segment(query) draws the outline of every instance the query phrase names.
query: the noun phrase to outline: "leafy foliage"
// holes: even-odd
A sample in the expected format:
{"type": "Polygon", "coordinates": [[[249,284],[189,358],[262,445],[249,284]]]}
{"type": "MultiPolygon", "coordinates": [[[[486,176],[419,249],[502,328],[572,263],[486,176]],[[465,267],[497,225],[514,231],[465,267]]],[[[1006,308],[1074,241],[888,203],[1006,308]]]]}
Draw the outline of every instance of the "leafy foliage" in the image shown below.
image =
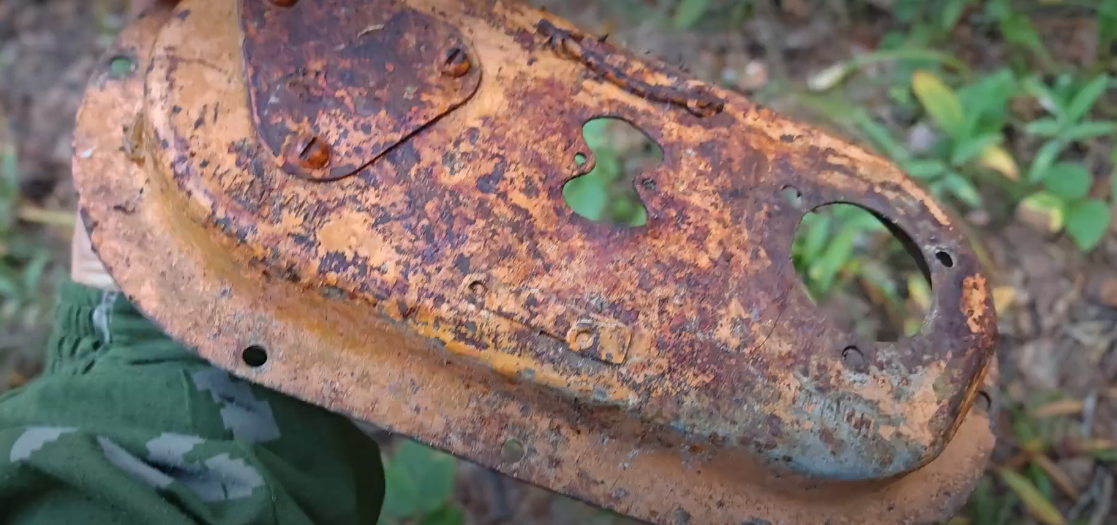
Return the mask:
{"type": "Polygon", "coordinates": [[[464,517],[462,511],[453,505],[451,499],[456,462],[452,457],[409,440],[400,443],[390,458],[386,460],[385,471],[386,490],[380,521],[380,525],[405,524],[432,525],[462,525],[464,517]]]}
{"type": "MultiPolygon", "coordinates": [[[[591,220],[611,223],[629,227],[643,226],[647,220],[647,212],[634,187],[634,180],[639,168],[634,168],[629,164],[661,163],[663,156],[662,150],[641,131],[625,121],[609,118],[599,118],[587,121],[583,127],[583,136],[593,155],[595,164],[589,172],[566,183],[563,188],[564,199],[576,213],[591,220]],[[626,149],[638,149],[634,152],[619,150],[616,143],[620,137],[626,149]]],[[[574,161],[579,165],[585,162],[584,155],[578,154],[574,161]]]]}
{"type": "MultiPolygon", "coordinates": [[[[42,283],[52,261],[51,254],[41,241],[30,236],[25,228],[19,228],[20,197],[18,185],[16,156],[13,147],[0,147],[0,332],[9,331],[13,325],[30,326],[38,322],[49,308],[50,299],[42,293],[42,283]]],[[[0,350],[5,344],[5,338],[0,336],[0,350]]]]}

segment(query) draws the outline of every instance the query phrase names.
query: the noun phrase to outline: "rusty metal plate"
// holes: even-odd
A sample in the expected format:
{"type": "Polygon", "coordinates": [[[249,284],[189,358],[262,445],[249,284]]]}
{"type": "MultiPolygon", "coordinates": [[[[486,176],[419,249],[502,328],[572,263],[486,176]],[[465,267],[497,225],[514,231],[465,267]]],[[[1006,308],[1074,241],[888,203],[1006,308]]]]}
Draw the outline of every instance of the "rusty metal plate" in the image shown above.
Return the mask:
{"type": "Polygon", "coordinates": [[[477,57],[455,26],[393,0],[373,0],[358,2],[297,2],[285,7],[270,0],[245,0],[240,10],[244,64],[250,82],[248,92],[258,137],[279,160],[285,170],[319,180],[333,180],[348,175],[470,98],[480,84],[481,68],[477,57]]]}
{"type": "MultiPolygon", "coordinates": [[[[501,2],[416,0],[395,3],[467,35],[485,81],[467,103],[407,136],[347,178],[325,182],[286,172],[266,143],[248,94],[261,87],[241,59],[242,21],[235,2],[187,0],[163,23],[145,19],[120,36],[113,53],[135,56],[145,73],[113,80],[107,67],[91,83],[75,134],[75,176],[92,241],[120,286],[145,313],[214,363],[246,378],[415,438],[510,475],[655,523],[918,523],[939,521],[963,503],[994,445],[987,412],[971,409],[992,369],[995,318],[985,279],[954,219],[893,165],[813,128],[793,123],[731,92],[689,79],[655,61],[636,57],[529,7],[501,2]],[[919,335],[889,344],[860,340],[814,310],[790,264],[794,228],[805,211],[835,201],[868,207],[911,240],[909,247],[927,262],[935,302],[919,335]],[[592,169],[595,159],[580,134],[583,122],[602,115],[622,118],[641,128],[664,149],[664,163],[637,178],[636,188],[649,211],[646,227],[623,229],[582,219],[562,202],[562,184],[592,169]],[[264,365],[241,359],[248,346],[268,352],[264,365]],[[843,363],[842,352],[853,345],[865,356],[862,364],[843,363]],[[524,448],[524,457],[509,458],[500,451],[509,441],[524,448]],[[789,186],[803,196],[798,206],[782,198],[789,186]]],[[[363,4],[356,0],[322,0],[302,14],[304,24],[333,24],[332,12],[363,4]]],[[[281,50],[306,42],[293,31],[281,50]]],[[[318,132],[341,133],[348,122],[318,132]]]]}

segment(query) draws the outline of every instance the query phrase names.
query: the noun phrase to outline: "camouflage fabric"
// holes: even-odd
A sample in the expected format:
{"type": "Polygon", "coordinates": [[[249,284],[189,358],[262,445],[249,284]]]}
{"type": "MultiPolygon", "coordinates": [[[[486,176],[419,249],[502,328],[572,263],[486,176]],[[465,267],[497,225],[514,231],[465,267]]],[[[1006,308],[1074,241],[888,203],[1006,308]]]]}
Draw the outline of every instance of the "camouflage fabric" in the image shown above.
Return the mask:
{"type": "Polygon", "coordinates": [[[381,460],[376,445],[347,420],[281,394],[239,380],[214,367],[159,332],[120,294],[66,283],[61,291],[46,373],[35,381],[0,398],[0,524],[122,523],[163,524],[374,524],[385,492],[381,460]]]}

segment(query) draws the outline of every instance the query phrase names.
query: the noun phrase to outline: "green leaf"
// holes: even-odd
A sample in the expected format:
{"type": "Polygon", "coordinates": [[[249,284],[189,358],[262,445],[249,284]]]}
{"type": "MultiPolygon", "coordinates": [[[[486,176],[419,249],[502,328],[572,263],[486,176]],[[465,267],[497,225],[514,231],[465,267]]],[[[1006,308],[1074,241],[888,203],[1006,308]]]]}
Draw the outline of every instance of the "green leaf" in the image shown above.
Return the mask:
{"type": "Polygon", "coordinates": [[[884,153],[896,162],[900,162],[909,156],[907,150],[898,142],[893,137],[893,133],[887,128],[879,123],[863,111],[858,111],[851,116],[852,120],[873,143],[884,153]]]}
{"type": "Polygon", "coordinates": [[[1030,462],[1027,468],[1027,472],[1037,490],[1048,500],[1052,497],[1053,489],[1052,483],[1044,470],[1039,465],[1034,462],[1030,462]]]}
{"type": "Polygon", "coordinates": [[[608,180],[598,175],[588,174],[569,181],[563,187],[563,195],[565,200],[576,213],[591,220],[600,221],[609,203],[608,194],[608,180]]]}
{"type": "Polygon", "coordinates": [[[681,0],[676,9],[674,16],[674,26],[678,29],[688,29],[698,22],[706,13],[710,4],[710,0],[681,0]]]}
{"type": "Polygon", "coordinates": [[[461,525],[464,521],[464,512],[459,508],[448,505],[445,505],[431,513],[424,516],[420,523],[423,525],[461,525]]]}
{"type": "Polygon", "coordinates": [[[1000,469],[999,474],[1007,486],[1020,497],[1028,511],[1036,518],[1046,525],[1066,525],[1064,518],[1049,500],[1043,496],[1029,480],[1017,473],[1007,469],[1000,469]]]}
{"type": "Polygon", "coordinates": [[[1115,203],[1117,200],[1117,146],[1115,146],[1111,154],[1111,163],[1114,167],[1114,171],[1110,174],[1111,186],[1111,197],[1115,203]]]}
{"type": "Polygon", "coordinates": [[[803,226],[807,227],[806,233],[803,244],[803,256],[808,261],[812,261],[818,259],[830,236],[830,228],[831,220],[830,216],[819,213],[811,213],[804,217],[803,226]]]}
{"type": "MultiPolygon", "coordinates": [[[[1044,228],[1044,230],[1052,234],[1057,233],[1063,229],[1065,222],[1065,203],[1061,198],[1046,192],[1041,191],[1027,197],[1019,203],[1017,213],[1031,217],[1033,223],[1044,228]]],[[[1021,440],[1025,439],[1021,435],[1021,440]]]]}
{"type": "Polygon", "coordinates": [[[21,279],[15,270],[9,266],[5,264],[0,259],[0,298],[15,301],[22,297],[22,289],[20,283],[21,279]]]}
{"type": "Polygon", "coordinates": [[[34,294],[39,288],[42,276],[51,260],[50,254],[44,251],[40,253],[30,260],[24,267],[23,272],[22,286],[26,294],[34,294]]]}
{"type": "Polygon", "coordinates": [[[1051,165],[1055,162],[1064,145],[1061,141],[1055,140],[1051,140],[1044,144],[1037,153],[1028,172],[1027,177],[1028,182],[1037,183],[1043,179],[1051,165]]]}
{"type": "Polygon", "coordinates": [[[957,173],[951,172],[942,179],[946,189],[950,193],[963,203],[972,208],[979,208],[983,202],[979,192],[969,180],[957,173]]]}
{"type": "Polygon", "coordinates": [[[1000,20],[999,29],[1007,42],[1027,48],[1043,60],[1049,62],[1050,58],[1038,33],[1027,16],[1020,14],[1013,14],[1000,20]]]}
{"type": "Polygon", "coordinates": [[[1100,2],[1097,11],[1097,19],[1099,38],[1101,43],[1099,47],[1104,48],[1112,45],[1117,39],[1117,3],[1111,2],[1100,2]]]}
{"type": "Polygon", "coordinates": [[[1073,126],[1058,135],[1061,139],[1069,142],[1074,141],[1084,140],[1113,133],[1117,130],[1117,123],[1104,121],[1088,121],[1073,126]]]}
{"type": "Polygon", "coordinates": [[[1025,132],[1029,134],[1048,137],[1055,136],[1059,131],[1061,127],[1060,123],[1056,119],[1049,117],[1044,117],[1028,123],[1024,127],[1025,132]]]}
{"type": "Polygon", "coordinates": [[[927,70],[917,70],[912,77],[912,87],[915,94],[924,108],[934,121],[948,134],[956,139],[960,139],[965,118],[962,106],[957,96],[952,89],[927,70]]]}
{"type": "Polygon", "coordinates": [[[988,147],[1000,144],[1003,140],[1003,136],[999,133],[991,133],[982,136],[970,139],[959,144],[954,148],[951,159],[951,163],[955,166],[960,166],[964,164],[980,154],[988,147]]]}
{"type": "Polygon", "coordinates": [[[385,494],[383,502],[382,513],[385,517],[404,518],[412,516],[417,511],[418,489],[404,466],[398,466],[393,463],[388,463],[384,470],[385,480],[385,494]]]}
{"type": "Polygon", "coordinates": [[[936,177],[946,171],[947,166],[941,162],[936,160],[911,160],[900,165],[909,176],[918,179],[928,179],[936,177]]]}
{"type": "Polygon", "coordinates": [[[833,284],[835,278],[840,271],[850,260],[853,250],[854,244],[859,233],[855,228],[844,227],[832,240],[821,257],[811,265],[808,275],[811,281],[815,283],[820,293],[824,294],[828,293],[833,284]]]}
{"type": "Polygon", "coordinates": [[[1063,102],[1058,96],[1036,77],[1026,77],[1022,83],[1025,91],[1037,99],[1040,105],[1050,113],[1061,119],[1065,118],[1065,113],[1063,102]]]}
{"type": "Polygon", "coordinates": [[[946,32],[950,32],[954,28],[958,21],[966,6],[970,4],[973,0],[947,0],[946,4],[942,7],[941,20],[941,29],[946,32]]]}
{"type": "Polygon", "coordinates": [[[1086,168],[1078,163],[1060,162],[1053,165],[1049,168],[1043,179],[1043,183],[1048,192],[1067,201],[1072,201],[1087,197],[1092,181],[1092,177],[1086,168]]]}
{"type": "Polygon", "coordinates": [[[424,514],[431,512],[443,505],[451,495],[456,462],[452,457],[409,440],[400,444],[392,458],[392,464],[405,468],[417,491],[415,507],[417,513],[424,514]]]}
{"type": "Polygon", "coordinates": [[[1107,232],[1111,218],[1108,205],[1103,201],[1096,199],[1091,199],[1076,204],[1068,209],[1065,228],[1068,234],[1072,238],[1082,251],[1087,252],[1095,248],[1107,232]]]}
{"type": "Polygon", "coordinates": [[[1078,92],[1068,103],[1066,109],[1066,118],[1072,122],[1076,121],[1087,114],[1100,96],[1104,93],[1108,86],[1109,80],[1108,76],[1103,74],[1098,76],[1082,88],[1078,92]]]}

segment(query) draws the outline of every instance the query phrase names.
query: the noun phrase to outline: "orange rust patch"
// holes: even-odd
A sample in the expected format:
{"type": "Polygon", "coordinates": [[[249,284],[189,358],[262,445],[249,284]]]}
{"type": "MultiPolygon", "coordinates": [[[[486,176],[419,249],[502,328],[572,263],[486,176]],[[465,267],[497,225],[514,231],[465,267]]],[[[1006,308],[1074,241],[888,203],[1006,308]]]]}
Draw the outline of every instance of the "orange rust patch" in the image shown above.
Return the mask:
{"type": "Polygon", "coordinates": [[[987,327],[983,320],[987,311],[989,299],[986,286],[986,278],[982,275],[978,274],[966,278],[963,282],[962,290],[963,295],[962,302],[962,311],[966,318],[967,325],[972,333],[980,333],[987,327]]]}

